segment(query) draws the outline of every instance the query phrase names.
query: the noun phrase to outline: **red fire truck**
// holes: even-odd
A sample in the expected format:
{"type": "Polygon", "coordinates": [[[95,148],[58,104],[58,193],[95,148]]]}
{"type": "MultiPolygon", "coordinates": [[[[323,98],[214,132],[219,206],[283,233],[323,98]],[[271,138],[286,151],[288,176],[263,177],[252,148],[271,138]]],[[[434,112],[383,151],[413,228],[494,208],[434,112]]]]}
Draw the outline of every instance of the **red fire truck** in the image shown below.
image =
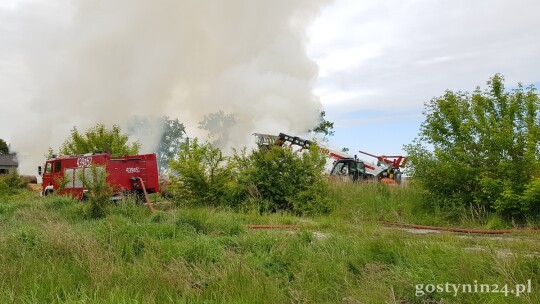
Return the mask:
{"type": "Polygon", "coordinates": [[[41,167],[38,168],[39,174],[42,175],[42,195],[47,195],[57,191],[61,194],[69,194],[80,199],[82,199],[88,190],[83,187],[83,179],[87,180],[92,177],[91,169],[95,168],[95,171],[105,173],[107,183],[113,186],[116,193],[127,192],[132,192],[138,194],[159,192],[158,174],[157,163],[155,154],[150,154],[118,157],[114,157],[107,153],[101,153],[99,154],[87,154],[78,156],[60,157],[54,157],[47,160],[43,172],[41,172],[41,167]]]}

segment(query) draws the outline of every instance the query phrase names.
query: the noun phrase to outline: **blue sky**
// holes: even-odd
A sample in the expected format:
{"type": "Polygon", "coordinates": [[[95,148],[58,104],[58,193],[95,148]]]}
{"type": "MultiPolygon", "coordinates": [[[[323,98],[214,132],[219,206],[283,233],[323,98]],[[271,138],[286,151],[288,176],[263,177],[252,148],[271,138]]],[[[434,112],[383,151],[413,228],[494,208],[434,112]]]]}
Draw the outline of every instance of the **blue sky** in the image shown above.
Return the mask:
{"type": "MultiPolygon", "coordinates": [[[[384,154],[388,155],[403,154],[402,149],[403,145],[411,142],[418,133],[422,117],[417,113],[399,113],[395,114],[382,111],[365,110],[367,111],[358,111],[342,114],[335,118],[335,136],[331,139],[331,143],[335,146],[340,148],[347,147],[350,151],[349,153],[353,155],[359,150],[379,155],[384,154]]],[[[328,118],[332,121],[332,117],[328,118]]]]}
{"type": "Polygon", "coordinates": [[[446,89],[457,91],[473,91],[477,86],[484,87],[487,80],[497,72],[505,76],[507,88],[513,88],[519,81],[526,85],[540,83],[540,40],[538,35],[540,2],[525,0],[431,1],[427,0],[407,1],[367,1],[337,0],[325,8],[309,30],[310,43],[307,52],[319,65],[319,75],[315,85],[315,91],[320,98],[329,120],[335,122],[335,135],[330,142],[336,147],[347,147],[354,151],[361,149],[378,154],[397,154],[404,153],[401,148],[417,136],[422,119],[423,104],[436,96],[442,95],[446,89]]]}

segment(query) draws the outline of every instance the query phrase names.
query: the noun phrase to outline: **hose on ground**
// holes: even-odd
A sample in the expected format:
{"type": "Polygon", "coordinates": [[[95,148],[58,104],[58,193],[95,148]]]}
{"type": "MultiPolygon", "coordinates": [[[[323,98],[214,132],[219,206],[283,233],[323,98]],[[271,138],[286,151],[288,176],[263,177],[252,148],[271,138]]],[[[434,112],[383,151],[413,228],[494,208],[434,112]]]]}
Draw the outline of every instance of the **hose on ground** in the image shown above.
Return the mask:
{"type": "Polygon", "coordinates": [[[443,231],[460,233],[479,234],[496,234],[519,233],[540,233],[540,230],[536,229],[519,229],[497,230],[493,230],[471,229],[462,228],[442,227],[435,226],[419,225],[402,223],[383,221],[378,223],[387,226],[394,226],[406,228],[422,229],[429,230],[443,231]]]}

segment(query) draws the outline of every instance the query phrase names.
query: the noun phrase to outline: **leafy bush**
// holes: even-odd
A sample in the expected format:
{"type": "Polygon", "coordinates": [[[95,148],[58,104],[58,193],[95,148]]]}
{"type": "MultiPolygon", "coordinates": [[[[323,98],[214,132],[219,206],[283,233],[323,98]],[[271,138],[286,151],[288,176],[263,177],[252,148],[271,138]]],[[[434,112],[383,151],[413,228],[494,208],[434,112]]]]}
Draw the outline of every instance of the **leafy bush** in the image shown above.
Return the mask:
{"type": "Polygon", "coordinates": [[[286,148],[275,146],[267,150],[254,151],[250,156],[251,165],[247,170],[246,182],[255,186],[262,200],[270,203],[267,207],[268,211],[289,210],[302,214],[326,213],[330,210],[326,194],[326,184],[324,180],[323,172],[326,159],[318,150],[316,146],[300,154],[286,148]]]}
{"type": "Polygon", "coordinates": [[[105,167],[93,165],[85,169],[82,173],[80,177],[83,183],[84,188],[88,190],[88,194],[86,197],[90,203],[90,209],[89,216],[92,218],[100,218],[106,216],[106,206],[110,203],[110,199],[113,194],[113,187],[106,180],[107,174],[104,168],[105,167]]]}
{"type": "Polygon", "coordinates": [[[503,77],[497,74],[488,81],[488,88],[484,92],[477,88],[473,94],[448,91],[442,96],[433,99],[425,105],[426,119],[421,127],[420,140],[406,147],[415,177],[442,205],[453,206],[484,205],[487,209],[508,217],[523,218],[535,209],[538,213],[538,208],[533,206],[538,188],[532,179],[540,172],[540,156],[538,152],[540,139],[540,100],[533,87],[525,88],[520,84],[510,92],[505,90],[503,77]],[[433,152],[427,150],[423,142],[433,146],[433,152]]]}
{"type": "Polygon", "coordinates": [[[28,183],[25,179],[19,176],[17,172],[12,172],[4,175],[0,175],[0,195],[1,193],[8,194],[13,194],[22,189],[24,189],[27,187],[28,183]]]}
{"type": "Polygon", "coordinates": [[[231,178],[231,172],[226,163],[226,158],[218,148],[213,148],[209,143],[199,144],[198,140],[194,139],[189,145],[183,145],[177,158],[179,159],[171,161],[170,166],[174,175],[171,179],[172,184],[170,188],[177,200],[181,200],[200,205],[216,206],[225,204],[224,200],[228,182],[231,178]]]}
{"type": "Polygon", "coordinates": [[[277,146],[266,149],[253,151],[249,154],[244,149],[230,157],[225,157],[219,149],[213,147],[208,143],[200,144],[195,140],[189,145],[183,146],[177,160],[170,162],[174,175],[171,180],[171,189],[177,200],[190,202],[199,205],[224,206],[244,210],[256,208],[260,212],[275,212],[279,210],[292,211],[299,214],[311,214],[326,213],[330,211],[326,180],[323,174],[326,156],[318,152],[316,145],[301,153],[277,146]]]}
{"type": "Polygon", "coordinates": [[[328,188],[325,182],[320,181],[306,187],[306,189],[301,191],[294,199],[293,204],[293,208],[296,213],[301,214],[313,215],[316,214],[328,214],[331,210],[331,201],[328,195],[328,188]]]}

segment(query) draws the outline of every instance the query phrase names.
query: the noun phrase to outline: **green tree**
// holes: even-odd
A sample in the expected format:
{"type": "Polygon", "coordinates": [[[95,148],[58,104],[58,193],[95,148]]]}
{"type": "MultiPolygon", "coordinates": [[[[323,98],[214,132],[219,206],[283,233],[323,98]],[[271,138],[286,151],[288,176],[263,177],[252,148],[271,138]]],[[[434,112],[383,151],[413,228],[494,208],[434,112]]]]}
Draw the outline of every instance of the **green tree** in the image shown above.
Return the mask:
{"type": "Polygon", "coordinates": [[[185,127],[178,119],[171,119],[167,116],[155,117],[148,117],[132,116],[127,125],[127,134],[144,142],[152,146],[156,151],[158,166],[160,172],[163,173],[169,168],[169,161],[177,156],[180,150],[180,146],[184,143],[185,127]]]}
{"type": "Polygon", "coordinates": [[[205,130],[208,132],[208,136],[213,146],[218,147],[223,147],[227,142],[229,136],[228,131],[236,124],[236,120],[234,114],[226,114],[222,111],[217,112],[209,114],[204,116],[203,121],[199,123],[199,129],[205,130]]]}
{"type": "Polygon", "coordinates": [[[80,133],[76,127],[72,128],[70,137],[66,139],[60,149],[60,153],[64,155],[74,155],[97,152],[109,152],[112,156],[134,155],[138,154],[141,144],[138,142],[129,143],[129,139],[128,135],[122,134],[121,129],[118,125],[113,125],[112,129],[107,129],[103,124],[99,124],[91,128],[87,129],[85,133],[80,133]]]}
{"type": "Polygon", "coordinates": [[[308,132],[311,132],[322,135],[325,140],[328,140],[329,137],[333,136],[335,132],[333,131],[334,125],[334,123],[329,121],[325,119],[326,113],[325,111],[321,111],[319,116],[318,123],[314,128],[313,130],[308,130],[308,132]]]}
{"type": "Polygon", "coordinates": [[[158,148],[157,153],[158,165],[161,173],[169,167],[169,161],[173,159],[177,156],[180,151],[182,145],[184,144],[185,126],[176,119],[172,120],[165,116],[163,126],[163,131],[158,148]]]}
{"type": "Polygon", "coordinates": [[[525,88],[520,84],[514,89],[510,91],[505,90],[503,75],[497,74],[487,82],[488,88],[482,92],[478,86],[474,93],[446,91],[443,96],[435,98],[425,104],[424,114],[426,118],[421,127],[419,140],[405,147],[408,152],[415,178],[421,183],[436,197],[440,197],[444,202],[467,206],[471,204],[483,205],[504,215],[511,216],[523,216],[533,211],[540,212],[540,201],[533,200],[540,192],[537,181],[540,171],[540,100],[533,86],[525,88]],[[432,152],[422,144],[426,143],[434,147],[432,152]]]}
{"type": "Polygon", "coordinates": [[[0,154],[9,154],[9,147],[7,143],[2,139],[0,139],[0,154]]]}

